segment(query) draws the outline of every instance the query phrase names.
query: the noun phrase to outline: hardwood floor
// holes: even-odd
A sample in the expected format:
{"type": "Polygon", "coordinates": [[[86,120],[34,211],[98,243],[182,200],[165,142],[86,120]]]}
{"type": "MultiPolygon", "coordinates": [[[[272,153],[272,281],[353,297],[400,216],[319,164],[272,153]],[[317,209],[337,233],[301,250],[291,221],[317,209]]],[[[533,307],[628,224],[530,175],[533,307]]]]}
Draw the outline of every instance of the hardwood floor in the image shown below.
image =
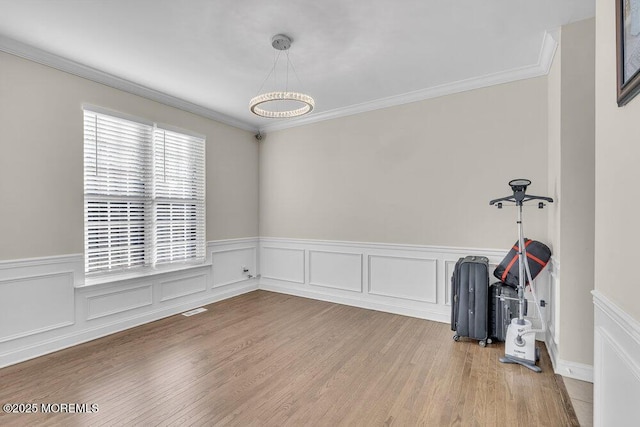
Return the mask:
{"type": "Polygon", "coordinates": [[[520,366],[499,364],[504,347],[499,344],[481,348],[475,341],[453,342],[450,325],[263,291],[257,291],[208,306],[207,312],[190,317],[178,315],[0,370],[0,403],[59,403],[98,404],[98,413],[0,414],[0,425],[99,425],[293,425],[373,425],[552,426],[578,425],[561,378],[554,375],[546,349],[541,348],[541,375],[520,366]]]}

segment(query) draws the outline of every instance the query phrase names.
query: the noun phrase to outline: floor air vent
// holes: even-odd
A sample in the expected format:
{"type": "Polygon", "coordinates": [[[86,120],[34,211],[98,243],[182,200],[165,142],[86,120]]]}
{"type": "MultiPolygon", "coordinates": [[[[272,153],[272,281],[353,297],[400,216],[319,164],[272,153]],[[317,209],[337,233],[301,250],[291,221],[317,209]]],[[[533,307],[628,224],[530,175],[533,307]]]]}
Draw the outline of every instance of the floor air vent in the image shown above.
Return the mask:
{"type": "Polygon", "coordinates": [[[207,309],[202,307],[201,307],[182,313],[182,315],[187,317],[191,316],[207,311],[207,309]]]}

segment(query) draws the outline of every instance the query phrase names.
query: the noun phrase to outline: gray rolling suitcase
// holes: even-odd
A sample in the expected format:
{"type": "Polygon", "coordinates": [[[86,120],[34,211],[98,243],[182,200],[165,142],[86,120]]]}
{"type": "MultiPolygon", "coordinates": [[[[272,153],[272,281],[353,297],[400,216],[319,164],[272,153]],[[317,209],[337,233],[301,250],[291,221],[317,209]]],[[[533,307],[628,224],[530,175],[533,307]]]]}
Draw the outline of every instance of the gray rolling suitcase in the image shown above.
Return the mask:
{"type": "MultiPolygon", "coordinates": [[[[500,341],[505,341],[506,333],[507,329],[513,318],[518,317],[518,291],[512,286],[502,282],[498,282],[490,285],[490,304],[489,317],[490,331],[489,336],[494,339],[500,341]],[[501,295],[505,297],[501,300],[501,295]]],[[[525,302],[525,313],[522,315],[526,315],[526,309],[527,305],[525,302]]]]}
{"type": "Polygon", "coordinates": [[[451,315],[451,329],[456,332],[453,338],[456,342],[462,337],[468,337],[479,341],[479,345],[483,347],[491,342],[488,329],[489,295],[489,275],[488,258],[479,256],[467,256],[458,260],[455,267],[451,283],[452,310],[451,315]]]}
{"type": "Polygon", "coordinates": [[[510,323],[512,318],[518,316],[518,300],[501,300],[499,296],[503,295],[507,297],[517,299],[518,295],[517,290],[510,286],[500,282],[490,285],[490,336],[499,341],[505,341],[507,327],[510,323]]]}

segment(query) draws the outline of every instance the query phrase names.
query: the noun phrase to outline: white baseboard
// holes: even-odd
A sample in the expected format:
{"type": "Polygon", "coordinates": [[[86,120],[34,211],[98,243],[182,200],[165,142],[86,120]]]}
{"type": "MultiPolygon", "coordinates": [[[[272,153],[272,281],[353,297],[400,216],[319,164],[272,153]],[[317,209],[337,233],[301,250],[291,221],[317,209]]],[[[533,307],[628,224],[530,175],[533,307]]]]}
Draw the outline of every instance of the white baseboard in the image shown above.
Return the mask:
{"type": "Polygon", "coordinates": [[[629,315],[601,292],[592,290],[595,311],[594,322],[595,326],[594,339],[594,426],[634,426],[638,424],[637,407],[640,400],[640,322],[629,315]]]}
{"type": "Polygon", "coordinates": [[[558,357],[558,351],[557,344],[554,338],[552,331],[548,328],[546,332],[544,341],[553,366],[556,373],[557,373],[558,357]]]}
{"type": "Polygon", "coordinates": [[[558,260],[552,257],[552,261],[549,265],[549,292],[547,308],[548,317],[547,330],[545,336],[545,342],[555,373],[570,378],[593,383],[593,366],[591,365],[565,360],[560,358],[558,348],[561,342],[558,325],[560,318],[559,306],[557,299],[559,295],[560,283],[560,264],[558,260]]]}
{"type": "Polygon", "coordinates": [[[402,315],[430,320],[447,323],[450,322],[450,315],[448,311],[444,313],[433,310],[418,309],[399,305],[394,305],[387,303],[379,303],[356,298],[350,298],[342,296],[333,295],[322,292],[317,292],[296,288],[287,284],[279,283],[275,281],[268,280],[260,281],[259,289],[291,295],[318,300],[367,309],[402,315]]]}
{"type": "Polygon", "coordinates": [[[584,364],[576,362],[568,361],[561,359],[556,359],[554,366],[554,372],[565,377],[571,378],[592,383],[594,382],[594,369],[592,365],[584,364]]]}

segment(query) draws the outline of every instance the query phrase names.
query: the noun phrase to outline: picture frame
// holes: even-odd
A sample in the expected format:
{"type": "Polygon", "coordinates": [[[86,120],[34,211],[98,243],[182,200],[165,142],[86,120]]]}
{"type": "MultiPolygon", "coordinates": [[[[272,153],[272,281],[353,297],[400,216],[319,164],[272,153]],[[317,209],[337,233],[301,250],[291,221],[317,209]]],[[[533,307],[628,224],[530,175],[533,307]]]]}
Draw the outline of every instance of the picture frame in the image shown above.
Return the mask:
{"type": "Polygon", "coordinates": [[[633,99],[640,91],[640,0],[616,0],[616,27],[617,35],[616,39],[617,55],[617,102],[619,107],[623,106],[633,99]]]}

